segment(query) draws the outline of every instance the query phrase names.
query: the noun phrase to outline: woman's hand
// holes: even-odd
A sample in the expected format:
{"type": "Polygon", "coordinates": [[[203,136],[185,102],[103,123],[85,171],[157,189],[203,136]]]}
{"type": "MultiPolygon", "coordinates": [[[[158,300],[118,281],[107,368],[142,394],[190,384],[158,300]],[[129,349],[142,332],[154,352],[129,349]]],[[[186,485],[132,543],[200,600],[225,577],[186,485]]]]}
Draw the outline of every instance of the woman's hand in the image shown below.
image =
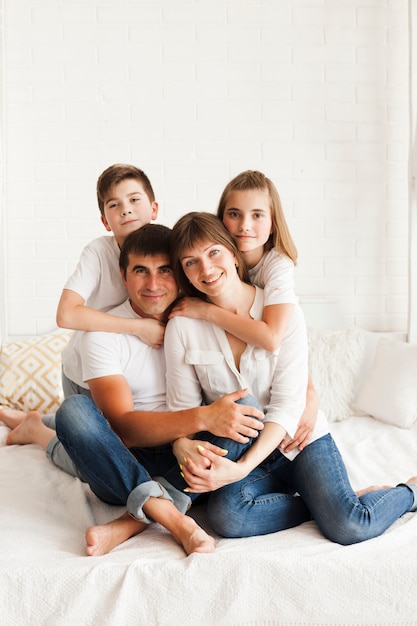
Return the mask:
{"type": "Polygon", "coordinates": [[[228,484],[241,480],[247,473],[243,463],[235,462],[223,457],[228,452],[223,450],[223,454],[219,455],[212,451],[213,448],[221,449],[206,442],[198,441],[197,448],[200,458],[196,464],[193,459],[189,458],[181,464],[181,469],[185,480],[189,486],[185,491],[196,493],[201,493],[213,491],[228,484]]]}
{"type": "Polygon", "coordinates": [[[199,298],[193,297],[184,297],[175,305],[169,315],[169,319],[178,315],[196,319],[207,319],[206,315],[208,308],[214,306],[204,301],[199,298]]]}
{"type": "Polygon", "coordinates": [[[211,461],[199,453],[199,447],[204,446],[215,455],[223,456],[227,454],[227,451],[211,443],[185,437],[181,437],[174,441],[172,445],[174,454],[181,469],[183,472],[183,468],[189,463],[192,463],[193,467],[203,470],[209,468],[211,464],[211,461]]]}

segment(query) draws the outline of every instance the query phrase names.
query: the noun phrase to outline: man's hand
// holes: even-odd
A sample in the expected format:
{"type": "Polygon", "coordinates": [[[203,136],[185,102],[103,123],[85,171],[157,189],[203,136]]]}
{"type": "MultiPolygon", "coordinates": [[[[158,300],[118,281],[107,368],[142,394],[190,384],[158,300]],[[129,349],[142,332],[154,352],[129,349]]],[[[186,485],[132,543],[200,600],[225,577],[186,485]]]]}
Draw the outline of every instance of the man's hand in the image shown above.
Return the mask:
{"type": "Polygon", "coordinates": [[[227,394],[207,407],[207,415],[204,429],[215,435],[232,439],[239,443],[247,443],[250,438],[256,438],[263,427],[263,423],[258,420],[264,420],[264,414],[257,408],[235,403],[236,401],[244,397],[248,394],[248,389],[243,389],[227,394]]]}

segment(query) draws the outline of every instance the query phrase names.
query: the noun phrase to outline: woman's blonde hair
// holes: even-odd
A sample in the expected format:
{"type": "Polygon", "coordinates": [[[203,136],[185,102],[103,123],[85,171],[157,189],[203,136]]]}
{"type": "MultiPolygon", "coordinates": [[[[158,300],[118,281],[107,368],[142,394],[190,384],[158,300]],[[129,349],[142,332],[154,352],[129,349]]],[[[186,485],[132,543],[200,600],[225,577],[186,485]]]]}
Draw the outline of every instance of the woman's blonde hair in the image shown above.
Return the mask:
{"type": "Polygon", "coordinates": [[[246,170],[235,177],[227,184],[220,198],[217,211],[217,216],[223,221],[226,205],[230,194],[236,191],[259,190],[265,192],[268,196],[270,200],[270,205],[272,225],[272,231],[268,240],[265,244],[265,250],[269,250],[273,248],[278,252],[286,255],[296,264],[298,255],[296,246],[290,234],[289,229],[283,211],[280,197],[276,188],[272,181],[259,171],[250,170],[246,170]]]}
{"type": "Polygon", "coordinates": [[[205,299],[205,295],[200,292],[190,283],[185,274],[182,266],[181,259],[184,251],[193,247],[197,244],[201,242],[207,241],[222,245],[228,249],[236,258],[237,262],[237,271],[239,278],[245,282],[250,282],[247,268],[243,256],[237,248],[233,239],[220,220],[216,215],[206,212],[191,212],[181,217],[173,227],[172,232],[170,255],[171,263],[178,287],[182,295],[199,297],[205,299]]]}

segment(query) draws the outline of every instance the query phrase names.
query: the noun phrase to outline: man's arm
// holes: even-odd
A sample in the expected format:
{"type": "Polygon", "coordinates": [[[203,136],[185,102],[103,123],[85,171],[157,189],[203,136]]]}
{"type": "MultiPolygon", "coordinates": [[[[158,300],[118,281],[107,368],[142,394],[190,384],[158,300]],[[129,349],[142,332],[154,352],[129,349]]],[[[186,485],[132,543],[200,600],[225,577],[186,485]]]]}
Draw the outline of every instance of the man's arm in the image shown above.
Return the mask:
{"type": "Polygon", "coordinates": [[[215,435],[230,438],[244,444],[248,437],[255,437],[264,425],[254,418],[263,419],[263,413],[257,409],[235,403],[237,399],[246,396],[248,390],[241,390],[228,394],[210,405],[171,412],[165,411],[135,411],[133,404],[132,393],[125,377],[120,374],[87,380],[95,403],[103,413],[113,429],[119,436],[127,447],[148,447],[166,444],[180,437],[188,436],[201,431],[207,430],[215,435]]]}

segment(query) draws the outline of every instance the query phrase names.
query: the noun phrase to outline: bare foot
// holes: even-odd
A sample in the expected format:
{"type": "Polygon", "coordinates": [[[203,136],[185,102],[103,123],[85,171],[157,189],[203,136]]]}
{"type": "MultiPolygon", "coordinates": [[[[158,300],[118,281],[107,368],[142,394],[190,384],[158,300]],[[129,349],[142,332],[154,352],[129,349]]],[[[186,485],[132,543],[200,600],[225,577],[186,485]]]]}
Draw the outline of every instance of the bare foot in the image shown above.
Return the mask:
{"type": "Polygon", "coordinates": [[[406,481],[409,484],[413,484],[417,485],[417,476],[414,476],[412,477],[406,481]]]}
{"type": "Polygon", "coordinates": [[[10,422],[16,419],[16,424],[6,438],[6,445],[13,445],[17,444],[21,445],[33,443],[43,444],[39,439],[40,433],[47,433],[51,438],[55,432],[43,425],[40,413],[34,411],[32,412],[28,412],[22,420],[20,417],[11,417],[6,420],[10,422]]]}
{"type": "Polygon", "coordinates": [[[8,428],[14,429],[18,425],[26,418],[27,412],[6,407],[0,407],[0,419],[8,428]]]}
{"type": "Polygon", "coordinates": [[[390,489],[393,487],[390,485],[385,485],[383,486],[370,486],[361,490],[356,491],[355,494],[359,497],[368,493],[375,491],[390,489]]]}
{"type": "Polygon", "coordinates": [[[182,545],[187,555],[194,553],[211,553],[215,551],[215,540],[209,535],[191,518],[187,516],[183,516],[185,519],[183,523],[183,527],[181,530],[171,531],[173,536],[180,545],[182,545]]]}
{"type": "Polygon", "coordinates": [[[140,533],[146,528],[147,524],[132,518],[127,512],[120,517],[104,525],[93,526],[88,528],[86,532],[86,544],[87,542],[86,553],[89,556],[100,556],[106,554],[114,548],[122,543],[131,537],[140,533]]]}

